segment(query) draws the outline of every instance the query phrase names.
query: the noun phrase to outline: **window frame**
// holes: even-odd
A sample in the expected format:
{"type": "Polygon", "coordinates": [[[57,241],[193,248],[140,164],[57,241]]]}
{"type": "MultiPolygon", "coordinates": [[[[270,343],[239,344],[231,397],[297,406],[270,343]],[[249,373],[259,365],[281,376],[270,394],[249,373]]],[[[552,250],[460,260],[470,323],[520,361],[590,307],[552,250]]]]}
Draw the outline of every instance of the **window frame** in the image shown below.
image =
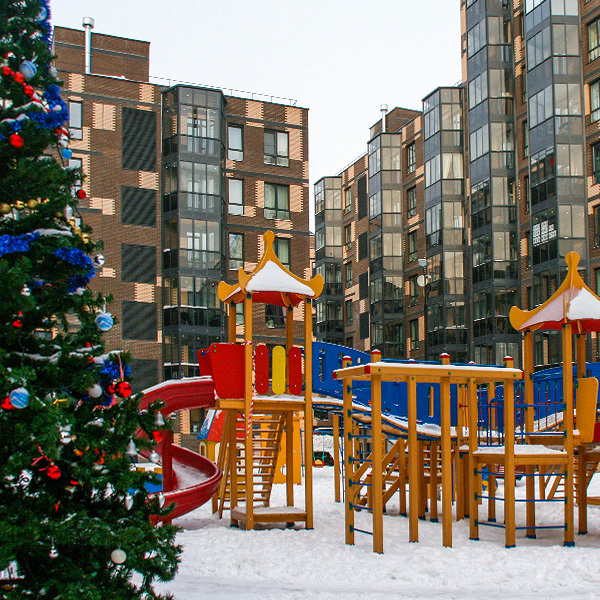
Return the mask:
{"type": "Polygon", "coordinates": [[[75,140],[79,140],[83,139],[83,101],[69,100],[69,104],[68,108],[69,112],[69,134],[71,139],[75,140]],[[78,118],[74,119],[74,114],[73,107],[78,106],[78,118]]]}
{"type": "Polygon", "coordinates": [[[416,168],[416,146],[414,141],[407,146],[407,174],[415,173],[416,168]]]}
{"type": "Polygon", "coordinates": [[[284,131],[265,129],[263,134],[264,148],[264,164],[275,166],[289,167],[289,133],[284,131]],[[273,153],[267,153],[267,136],[273,136],[273,153]],[[283,141],[285,138],[285,144],[283,141]]]}
{"type": "Polygon", "coordinates": [[[238,162],[242,162],[244,159],[244,130],[243,125],[229,124],[228,127],[228,159],[238,162]],[[240,133],[240,147],[232,147],[231,138],[231,130],[238,130],[240,133]]]}
{"type": "Polygon", "coordinates": [[[407,233],[407,244],[408,250],[407,257],[409,262],[413,262],[417,260],[418,256],[418,242],[417,231],[416,229],[407,233]]]}
{"type": "Polygon", "coordinates": [[[590,108],[590,122],[592,123],[596,122],[600,120],[600,79],[598,79],[589,84],[590,108]]]}
{"type": "Polygon", "coordinates": [[[273,248],[279,260],[284,267],[291,271],[291,242],[290,238],[284,237],[279,237],[275,236],[273,248]],[[285,246],[287,246],[287,260],[282,260],[283,248],[285,246]]]}
{"type": "Polygon", "coordinates": [[[290,185],[285,185],[266,182],[264,184],[264,218],[268,219],[285,220],[290,220],[290,185]],[[267,189],[272,188],[274,192],[274,206],[267,206],[267,189]],[[287,192],[287,198],[280,198],[280,192],[285,189],[287,192]],[[280,201],[282,201],[283,206],[280,206],[280,201]]]}
{"type": "Polygon", "coordinates": [[[229,270],[237,270],[244,267],[244,234],[239,232],[230,232],[228,235],[228,266],[229,270]],[[232,238],[238,238],[241,242],[240,246],[241,250],[241,256],[234,257],[232,251],[232,238]]]}
{"type": "Polygon", "coordinates": [[[237,215],[244,216],[244,180],[237,178],[228,178],[228,214],[233,215],[237,215]],[[232,196],[231,191],[233,182],[240,183],[241,190],[241,194],[240,198],[241,202],[232,202],[232,196]],[[237,207],[239,210],[232,210],[232,207],[237,207]]]}

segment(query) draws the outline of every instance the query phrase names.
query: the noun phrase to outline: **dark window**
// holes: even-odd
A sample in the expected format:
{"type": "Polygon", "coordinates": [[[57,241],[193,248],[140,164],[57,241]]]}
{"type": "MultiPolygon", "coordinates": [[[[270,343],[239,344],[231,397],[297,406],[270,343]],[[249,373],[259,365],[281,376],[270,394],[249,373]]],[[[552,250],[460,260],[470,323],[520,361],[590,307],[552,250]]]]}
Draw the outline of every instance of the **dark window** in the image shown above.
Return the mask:
{"type": "Polygon", "coordinates": [[[353,284],[353,271],[352,262],[347,262],[349,263],[345,263],[344,267],[345,271],[345,287],[347,288],[352,286],[353,284]]]}
{"type": "Polygon", "coordinates": [[[590,118],[591,122],[595,122],[600,120],[600,79],[590,84],[590,118]]]}
{"type": "Polygon", "coordinates": [[[133,391],[137,393],[150,387],[157,384],[159,381],[158,366],[158,361],[147,359],[140,359],[132,358],[129,363],[131,368],[131,383],[133,391]]]}
{"type": "Polygon", "coordinates": [[[369,336],[369,313],[367,312],[359,315],[359,327],[360,331],[359,333],[361,339],[367,339],[369,336]]]}
{"type": "Polygon", "coordinates": [[[600,143],[592,145],[592,159],[593,175],[593,179],[595,183],[600,183],[600,143]]]}
{"type": "Polygon", "coordinates": [[[417,230],[408,233],[408,260],[412,262],[416,260],[418,252],[417,251],[417,230]]]}
{"type": "Polygon", "coordinates": [[[416,186],[407,190],[407,214],[409,218],[415,217],[417,213],[417,207],[416,186]]]}
{"type": "Polygon", "coordinates": [[[244,215],[243,189],[243,180],[230,178],[228,181],[228,213],[234,215],[244,215]]]}
{"type": "Polygon", "coordinates": [[[419,350],[419,324],[417,319],[410,321],[410,346],[411,350],[419,350]]]}
{"type": "Polygon", "coordinates": [[[368,257],[368,242],[367,231],[358,236],[358,261],[362,260],[368,257]]]}
{"type": "Polygon", "coordinates": [[[361,219],[367,217],[368,213],[367,183],[367,179],[366,174],[358,179],[357,184],[358,211],[358,218],[361,219]]]}
{"type": "Polygon", "coordinates": [[[344,214],[351,212],[352,204],[352,199],[351,188],[349,187],[344,190],[344,214]]]}
{"type": "Polygon", "coordinates": [[[152,303],[143,303],[131,301],[122,301],[122,321],[123,339],[127,339],[157,341],[157,315],[156,304],[152,303]]]}
{"type": "Polygon", "coordinates": [[[289,270],[291,270],[290,239],[286,238],[276,237],[274,241],[274,250],[281,263],[289,270]]]}
{"type": "Polygon", "coordinates": [[[285,327],[285,320],[284,316],[283,307],[277,305],[265,304],[265,323],[268,328],[281,328],[285,327]]]}
{"type": "Polygon", "coordinates": [[[244,237],[242,233],[229,233],[229,269],[236,269],[243,268],[244,264],[244,237]]]}
{"type": "Polygon", "coordinates": [[[288,133],[284,132],[264,130],[264,163],[267,164],[288,167],[289,165],[289,146],[288,133]]]}
{"type": "Polygon", "coordinates": [[[125,282],[146,283],[156,285],[156,278],[157,274],[156,263],[156,248],[152,246],[121,244],[122,266],[121,280],[125,282]]]}
{"type": "Polygon", "coordinates": [[[243,128],[240,126],[236,126],[230,125],[228,128],[228,160],[240,161],[244,161],[243,144],[243,128]]]}
{"type": "Polygon", "coordinates": [[[407,172],[412,173],[416,170],[416,153],[415,144],[414,142],[407,146],[407,172]]]}
{"type": "Polygon", "coordinates": [[[353,323],[353,304],[352,300],[346,300],[345,302],[346,320],[346,325],[350,327],[353,323]]]}
{"type": "Polygon", "coordinates": [[[290,220],[289,204],[289,186],[266,183],[264,185],[265,199],[264,217],[269,219],[290,220]]]}
{"type": "Polygon", "coordinates": [[[82,102],[76,101],[69,101],[69,134],[71,139],[77,140],[81,140],[83,136],[82,129],[82,102]]]}
{"type": "Polygon", "coordinates": [[[122,112],[122,169],[149,171],[156,171],[157,166],[156,155],[156,112],[141,110],[123,107],[122,112]]]}
{"type": "Polygon", "coordinates": [[[152,227],[156,227],[156,196],[157,192],[154,190],[129,187],[122,186],[121,191],[121,222],[125,224],[152,227]]]}
{"type": "Polygon", "coordinates": [[[594,60],[600,56],[600,19],[597,19],[588,25],[588,40],[589,60],[590,62],[594,60]]]}
{"type": "Polygon", "coordinates": [[[419,288],[417,281],[418,276],[414,275],[416,276],[412,276],[408,279],[409,285],[409,305],[414,306],[418,304],[419,288]]]}
{"type": "Polygon", "coordinates": [[[593,216],[594,214],[594,247],[600,247],[600,206],[595,206],[593,216]]]}
{"type": "Polygon", "coordinates": [[[350,224],[344,227],[344,242],[345,248],[347,251],[351,250],[352,246],[352,237],[351,226],[350,224]]]}
{"type": "Polygon", "coordinates": [[[366,299],[369,295],[368,272],[359,274],[359,299],[366,299]]]}

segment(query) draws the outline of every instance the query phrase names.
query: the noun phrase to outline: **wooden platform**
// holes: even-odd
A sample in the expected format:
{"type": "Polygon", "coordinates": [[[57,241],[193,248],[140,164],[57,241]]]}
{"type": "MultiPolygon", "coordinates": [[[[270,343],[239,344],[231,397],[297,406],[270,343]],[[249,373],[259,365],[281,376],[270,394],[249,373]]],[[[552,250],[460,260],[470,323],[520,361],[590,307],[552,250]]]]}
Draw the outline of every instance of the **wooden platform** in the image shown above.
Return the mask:
{"type": "MultiPolygon", "coordinates": [[[[304,411],[306,408],[306,403],[303,396],[282,395],[280,396],[257,396],[253,398],[253,411],[256,413],[266,413],[296,411],[304,411]]],[[[243,412],[245,407],[244,399],[229,399],[217,398],[215,407],[218,409],[225,410],[235,410],[243,412]]]]}
{"type": "MultiPolygon", "coordinates": [[[[303,509],[291,506],[271,506],[267,507],[254,507],[253,514],[255,523],[285,523],[306,522],[307,518],[307,512],[303,509]]],[[[232,521],[239,521],[246,522],[246,505],[239,505],[231,510],[231,517],[232,521]]]]}
{"type": "MultiPolygon", "coordinates": [[[[552,465],[567,464],[568,460],[568,456],[565,451],[550,448],[540,445],[514,445],[515,464],[520,465],[539,465],[543,464],[552,465]]],[[[480,447],[472,455],[478,463],[485,464],[497,464],[501,465],[505,464],[506,459],[505,446],[499,446],[495,447],[480,447]]]]}

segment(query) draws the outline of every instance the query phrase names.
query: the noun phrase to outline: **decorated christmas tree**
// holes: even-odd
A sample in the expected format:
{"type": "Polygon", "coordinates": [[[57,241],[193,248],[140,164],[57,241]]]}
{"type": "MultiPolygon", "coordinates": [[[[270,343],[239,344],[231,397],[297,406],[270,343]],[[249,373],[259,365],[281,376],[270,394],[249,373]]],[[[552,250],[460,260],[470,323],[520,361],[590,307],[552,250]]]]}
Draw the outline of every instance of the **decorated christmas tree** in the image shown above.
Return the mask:
{"type": "Polygon", "coordinates": [[[132,461],[138,449],[158,458],[153,448],[165,423],[157,403],[140,412],[139,398],[132,394],[126,357],[104,350],[101,333],[114,325],[105,300],[87,287],[102,259],[88,229],[77,218],[77,201],[86,197],[81,185],[82,173],[68,168],[68,113],[51,60],[51,32],[48,0],[0,0],[0,269],[0,549],[0,597],[5,598],[117,599],[160,598],[153,590],[153,581],[173,578],[180,549],[174,545],[175,527],[155,523],[168,512],[159,495],[149,495],[145,489],[155,476],[136,469],[132,461]]]}

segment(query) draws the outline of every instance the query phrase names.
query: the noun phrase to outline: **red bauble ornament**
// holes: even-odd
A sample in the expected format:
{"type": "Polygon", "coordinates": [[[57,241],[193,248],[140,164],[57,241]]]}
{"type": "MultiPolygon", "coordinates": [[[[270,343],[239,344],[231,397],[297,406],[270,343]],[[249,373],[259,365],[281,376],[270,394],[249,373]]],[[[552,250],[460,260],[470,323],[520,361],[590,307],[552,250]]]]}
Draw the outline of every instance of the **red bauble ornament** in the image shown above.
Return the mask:
{"type": "Polygon", "coordinates": [[[10,403],[10,398],[7,396],[2,402],[0,405],[0,407],[6,410],[10,410],[13,409],[13,406],[11,402],[10,403]]]}
{"type": "Polygon", "coordinates": [[[14,328],[21,328],[23,325],[22,315],[22,311],[19,311],[19,312],[13,319],[11,323],[14,328]]]}
{"type": "Polygon", "coordinates": [[[34,92],[34,88],[32,86],[28,85],[24,86],[24,93],[28,96],[30,97],[33,96],[34,92]]]}
{"type": "Polygon", "coordinates": [[[13,77],[15,82],[19,83],[23,84],[25,81],[24,75],[19,72],[14,72],[13,77]]]}
{"type": "Polygon", "coordinates": [[[57,479],[61,476],[61,472],[59,467],[53,464],[51,464],[51,465],[47,467],[46,472],[47,476],[52,479],[56,480],[57,479]]]}
{"type": "Polygon", "coordinates": [[[81,200],[85,199],[87,195],[84,189],[79,189],[76,193],[77,198],[81,200]]]}
{"type": "Polygon", "coordinates": [[[111,396],[115,394],[116,392],[116,384],[111,382],[105,388],[105,392],[107,396],[111,396]]]}
{"type": "Polygon", "coordinates": [[[123,398],[127,398],[131,396],[132,392],[132,390],[131,385],[127,382],[122,382],[124,381],[120,382],[116,385],[116,393],[123,398]]]}
{"type": "Polygon", "coordinates": [[[12,146],[16,148],[20,148],[23,146],[24,142],[23,138],[18,134],[14,133],[10,134],[8,138],[9,142],[12,146]]]}
{"type": "Polygon", "coordinates": [[[3,66],[1,70],[3,76],[12,76],[13,72],[8,66],[3,66]]]}
{"type": "Polygon", "coordinates": [[[160,443],[162,441],[163,437],[163,433],[157,430],[156,430],[154,431],[153,432],[153,437],[157,443],[160,443]]]}

